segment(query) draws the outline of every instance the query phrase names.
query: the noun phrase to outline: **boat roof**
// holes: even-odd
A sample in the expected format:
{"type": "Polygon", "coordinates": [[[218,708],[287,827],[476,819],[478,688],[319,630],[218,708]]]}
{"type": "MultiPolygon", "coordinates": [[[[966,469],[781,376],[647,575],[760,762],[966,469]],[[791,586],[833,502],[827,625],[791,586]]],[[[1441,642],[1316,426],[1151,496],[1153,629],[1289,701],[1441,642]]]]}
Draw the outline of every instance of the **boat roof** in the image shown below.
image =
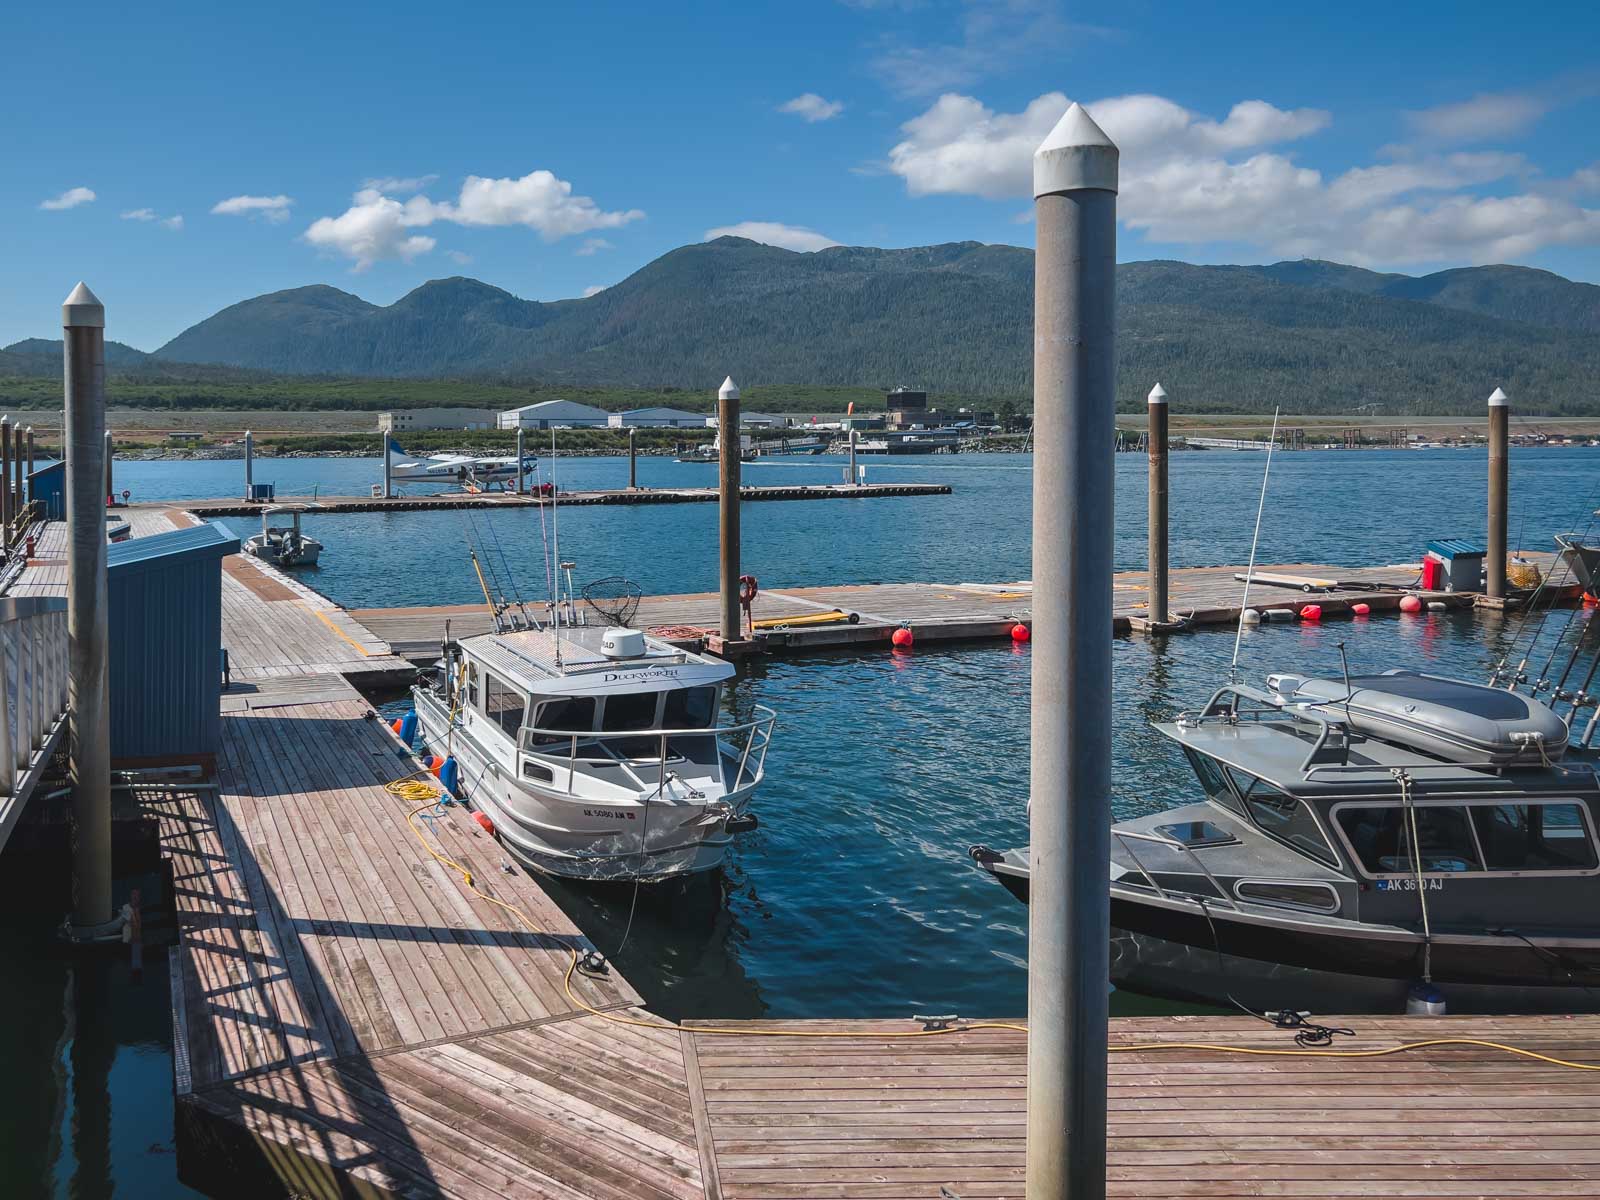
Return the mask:
{"type": "Polygon", "coordinates": [[[644,633],[642,653],[623,659],[602,654],[601,643],[609,627],[580,625],[487,634],[461,639],[461,649],[489,669],[534,692],[576,695],[642,690],[658,691],[717,684],[735,674],[732,663],[691,652],[644,633]]]}

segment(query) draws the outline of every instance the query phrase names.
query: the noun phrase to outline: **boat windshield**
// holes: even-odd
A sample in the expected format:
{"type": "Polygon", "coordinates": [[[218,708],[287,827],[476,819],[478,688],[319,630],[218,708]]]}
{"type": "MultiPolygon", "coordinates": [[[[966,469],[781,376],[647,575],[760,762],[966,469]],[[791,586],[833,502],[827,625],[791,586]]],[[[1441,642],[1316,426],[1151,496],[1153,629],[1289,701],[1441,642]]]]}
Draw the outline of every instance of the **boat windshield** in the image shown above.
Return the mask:
{"type": "Polygon", "coordinates": [[[1330,867],[1338,867],[1339,861],[1311,810],[1302,801],[1239,769],[1229,766],[1228,773],[1255,824],[1264,832],[1294,849],[1330,867]]]}

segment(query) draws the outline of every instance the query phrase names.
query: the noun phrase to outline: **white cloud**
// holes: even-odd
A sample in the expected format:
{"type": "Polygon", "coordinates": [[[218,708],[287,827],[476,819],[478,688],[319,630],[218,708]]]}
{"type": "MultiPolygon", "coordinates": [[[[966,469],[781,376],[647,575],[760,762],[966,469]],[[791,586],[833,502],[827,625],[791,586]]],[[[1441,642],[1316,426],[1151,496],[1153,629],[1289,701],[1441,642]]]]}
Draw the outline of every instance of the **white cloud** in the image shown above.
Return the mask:
{"type": "Polygon", "coordinates": [[[798,116],[810,124],[828,120],[838,116],[844,109],[844,103],[837,101],[830,101],[815,93],[807,92],[795,97],[779,106],[777,111],[798,116]]]}
{"type": "Polygon", "coordinates": [[[960,25],[951,38],[916,45],[893,33],[880,41],[869,66],[889,90],[903,96],[928,96],[971,85],[988,76],[1014,72],[1020,64],[1058,53],[1074,34],[1089,37],[1105,36],[1106,30],[1070,22],[1062,15],[1060,0],[964,0],[956,7],[960,25]]]}
{"type": "MultiPolygon", "coordinates": [[[[1600,242],[1600,211],[1579,208],[1569,197],[1583,191],[1589,172],[1521,194],[1484,196],[1470,190],[1492,184],[1501,192],[1527,186],[1537,173],[1521,154],[1493,151],[1441,154],[1391,147],[1400,159],[1355,167],[1329,178],[1274,148],[1327,128],[1330,114],[1316,109],[1283,110],[1258,99],[1237,103],[1221,121],[1205,117],[1160,96],[1134,95],[1095,101],[1087,107],[1120,148],[1119,219],[1151,241],[1178,244],[1240,243],[1277,255],[1326,257],[1366,265],[1462,261],[1485,262],[1525,256],[1546,245],[1600,242]]],[[[1066,96],[1051,92],[1015,113],[995,112],[970,96],[946,94],[901,127],[905,138],[889,150],[888,168],[905,179],[910,195],[965,194],[1004,200],[1031,196],[1032,153],[1067,106],[1066,96]]]]}
{"type": "Polygon", "coordinates": [[[804,252],[813,252],[842,244],[829,237],[809,229],[773,222],[748,221],[707,230],[704,240],[708,241],[725,236],[740,237],[777,247],[804,252]]]}
{"type": "Polygon", "coordinates": [[[1509,91],[1498,93],[1481,93],[1461,102],[1446,104],[1407,114],[1408,123],[1421,135],[1442,141],[1466,142],[1491,140],[1522,132],[1530,128],[1554,106],[1554,97],[1534,93],[1509,91]]]}
{"type": "Polygon", "coordinates": [[[467,176],[455,201],[435,202],[423,195],[414,195],[402,202],[374,188],[363,188],[354,195],[351,207],[342,216],[318,218],[304,233],[305,240],[321,249],[353,259],[356,271],[364,271],[380,260],[408,261],[435,248],[436,239],[407,231],[441,222],[472,226],[523,226],[536,230],[547,242],[597,229],[616,227],[644,217],[642,210],[604,211],[589,197],[573,194],[571,184],[542,169],[517,179],[467,176]]]}
{"type": "Polygon", "coordinates": [[[121,219],[143,222],[155,222],[172,231],[181,231],[184,226],[184,219],[182,215],[174,215],[163,219],[155,210],[148,208],[141,208],[124,212],[120,214],[121,219]]]}
{"type": "Polygon", "coordinates": [[[362,189],[378,191],[387,194],[408,194],[421,192],[439,179],[437,173],[414,177],[385,177],[369,179],[363,182],[362,189]]]}
{"type": "Polygon", "coordinates": [[[69,189],[58,196],[40,203],[39,208],[48,211],[57,211],[71,209],[92,202],[96,199],[96,193],[87,187],[77,186],[69,189]]]}
{"type": "Polygon", "coordinates": [[[438,206],[439,217],[467,225],[496,226],[522,225],[535,230],[548,241],[592,230],[617,227],[644,217],[642,210],[604,211],[589,197],[572,194],[572,185],[546,170],[537,170],[517,179],[468,176],[455,203],[438,206]]]}
{"type": "Polygon", "coordinates": [[[407,232],[414,225],[431,223],[430,203],[419,196],[403,204],[369,189],[356,193],[354,204],[342,216],[319,218],[302,235],[311,245],[353,259],[355,272],[365,271],[378,261],[398,259],[407,262],[432,250],[437,243],[434,238],[407,232]]]}
{"type": "Polygon", "coordinates": [[[590,298],[608,289],[606,285],[593,285],[585,288],[582,293],[583,298],[590,298]]]}
{"type": "Polygon", "coordinates": [[[582,243],[574,252],[576,256],[592,256],[601,251],[613,249],[614,245],[604,238],[596,237],[585,239],[582,243]]]}
{"type": "Polygon", "coordinates": [[[274,196],[239,195],[222,200],[212,207],[211,213],[218,215],[240,215],[253,218],[259,217],[272,223],[283,223],[289,219],[289,209],[295,203],[291,197],[282,194],[274,196]]]}
{"type": "Polygon", "coordinates": [[[450,250],[445,253],[452,261],[459,265],[468,265],[474,261],[472,255],[456,250],[450,250]]]}

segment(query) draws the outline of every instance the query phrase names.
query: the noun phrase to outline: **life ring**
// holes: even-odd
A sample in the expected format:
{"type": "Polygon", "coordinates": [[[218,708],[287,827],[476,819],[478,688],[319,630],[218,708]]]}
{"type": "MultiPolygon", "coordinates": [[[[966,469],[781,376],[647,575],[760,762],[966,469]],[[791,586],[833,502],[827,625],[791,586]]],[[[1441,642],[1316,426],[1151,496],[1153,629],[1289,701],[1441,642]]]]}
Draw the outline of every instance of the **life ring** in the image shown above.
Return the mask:
{"type": "Polygon", "coordinates": [[[739,594],[739,602],[744,608],[749,608],[758,594],[758,581],[756,577],[749,575],[742,575],[739,580],[740,589],[739,594]]]}

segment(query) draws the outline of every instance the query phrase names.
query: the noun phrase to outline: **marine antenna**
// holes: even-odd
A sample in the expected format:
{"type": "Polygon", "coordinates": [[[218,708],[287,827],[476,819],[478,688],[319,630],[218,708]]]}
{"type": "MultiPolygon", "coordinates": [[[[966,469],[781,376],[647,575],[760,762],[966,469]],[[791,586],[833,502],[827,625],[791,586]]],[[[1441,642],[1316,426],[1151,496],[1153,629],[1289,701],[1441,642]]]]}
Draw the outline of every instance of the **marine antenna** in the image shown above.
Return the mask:
{"type": "Polygon", "coordinates": [[[1245,577],[1234,650],[1229,672],[1230,682],[1237,679],[1237,665],[1242,639],[1244,624],[1244,613],[1247,607],[1250,585],[1253,573],[1274,447],[1276,442],[1276,432],[1281,409],[1275,408],[1271,432],[1268,443],[1266,460],[1249,562],[1245,577]]]}
{"type": "MultiPolygon", "coordinates": [[[[556,429],[551,426],[551,464],[550,471],[551,493],[550,497],[552,552],[554,562],[559,565],[558,488],[556,482],[556,429]]],[[[554,659],[558,671],[562,670],[562,661],[560,627],[561,623],[560,604],[560,575],[558,569],[554,577],[555,587],[552,634],[554,649],[554,659]]]]}

